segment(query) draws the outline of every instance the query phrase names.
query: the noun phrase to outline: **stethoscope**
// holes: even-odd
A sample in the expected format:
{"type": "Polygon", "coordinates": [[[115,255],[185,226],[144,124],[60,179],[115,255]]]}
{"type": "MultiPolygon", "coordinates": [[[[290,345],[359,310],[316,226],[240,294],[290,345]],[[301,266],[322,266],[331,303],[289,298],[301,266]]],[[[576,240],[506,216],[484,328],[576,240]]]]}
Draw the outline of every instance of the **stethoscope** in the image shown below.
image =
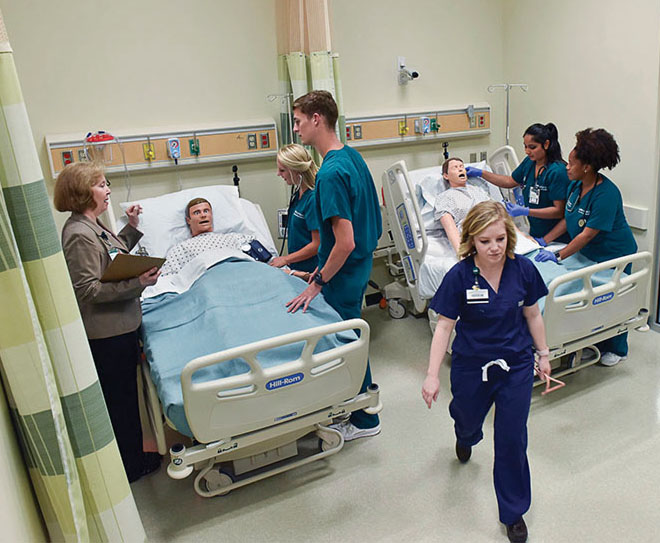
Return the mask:
{"type": "MultiPolygon", "coordinates": [[[[538,190],[538,182],[546,171],[546,165],[544,165],[539,169],[538,176],[534,170],[534,188],[538,190]]],[[[527,182],[527,179],[528,175],[526,174],[523,179],[523,186],[526,186],[527,182]]],[[[535,166],[534,169],[535,171],[535,166]]]]}
{"type": "Polygon", "coordinates": [[[296,186],[295,182],[292,186],[291,193],[287,209],[287,219],[286,224],[284,228],[284,233],[281,246],[279,253],[279,256],[282,256],[284,249],[285,244],[288,237],[289,225],[291,218],[291,209],[295,201],[299,194],[300,189],[302,184],[302,174],[299,174],[299,182],[296,186]]]}

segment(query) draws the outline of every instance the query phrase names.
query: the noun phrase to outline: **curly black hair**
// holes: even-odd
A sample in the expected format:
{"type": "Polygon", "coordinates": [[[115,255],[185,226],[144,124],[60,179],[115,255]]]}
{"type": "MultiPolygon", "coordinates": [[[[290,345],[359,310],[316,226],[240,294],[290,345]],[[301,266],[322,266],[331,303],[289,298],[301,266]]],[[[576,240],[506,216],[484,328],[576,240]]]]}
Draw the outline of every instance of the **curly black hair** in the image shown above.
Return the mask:
{"type": "Polygon", "coordinates": [[[596,129],[588,128],[576,133],[577,142],[574,149],[576,158],[582,163],[590,165],[593,169],[596,172],[603,168],[613,169],[620,162],[619,148],[612,134],[603,129],[596,129]]]}

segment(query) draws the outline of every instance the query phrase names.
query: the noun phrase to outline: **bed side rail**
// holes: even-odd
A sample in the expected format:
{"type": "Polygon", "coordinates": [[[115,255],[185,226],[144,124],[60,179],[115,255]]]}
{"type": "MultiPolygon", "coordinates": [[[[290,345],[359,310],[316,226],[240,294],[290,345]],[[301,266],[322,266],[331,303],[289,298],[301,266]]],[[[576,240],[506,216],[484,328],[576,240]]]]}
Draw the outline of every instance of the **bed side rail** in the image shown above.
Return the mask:
{"type": "Polygon", "coordinates": [[[204,443],[226,437],[230,437],[270,426],[352,398],[359,392],[365,374],[368,355],[369,325],[361,319],[352,319],[266,339],[194,359],[183,368],[181,379],[185,412],[190,427],[196,439],[204,443]],[[251,367],[248,373],[210,381],[193,383],[193,375],[200,369],[237,358],[244,360],[251,367]],[[260,352],[282,346],[305,342],[301,357],[263,370],[256,358],[260,352]],[[349,330],[360,330],[360,338],[314,355],[314,350],[319,340],[325,336],[349,330]]]}
{"type": "Polygon", "coordinates": [[[414,186],[409,178],[405,161],[398,161],[384,171],[382,178],[382,182],[388,218],[396,249],[400,257],[406,281],[416,307],[421,311],[425,305],[425,301],[420,299],[418,292],[419,269],[423,262],[428,246],[428,241],[414,186]]]}
{"type": "Polygon", "coordinates": [[[602,337],[604,330],[612,329],[612,336],[619,333],[619,329],[641,312],[647,314],[651,256],[650,252],[640,252],[587,267],[564,275],[553,280],[548,287],[549,293],[545,302],[544,318],[548,343],[551,348],[558,348],[578,338],[584,339],[591,335],[602,337]],[[593,274],[614,268],[611,278],[604,284],[597,286],[592,285],[593,274]],[[582,287],[579,291],[568,294],[561,294],[556,292],[562,285],[575,280],[581,281],[582,287]],[[622,272],[630,263],[634,269],[629,276],[622,272]]]}

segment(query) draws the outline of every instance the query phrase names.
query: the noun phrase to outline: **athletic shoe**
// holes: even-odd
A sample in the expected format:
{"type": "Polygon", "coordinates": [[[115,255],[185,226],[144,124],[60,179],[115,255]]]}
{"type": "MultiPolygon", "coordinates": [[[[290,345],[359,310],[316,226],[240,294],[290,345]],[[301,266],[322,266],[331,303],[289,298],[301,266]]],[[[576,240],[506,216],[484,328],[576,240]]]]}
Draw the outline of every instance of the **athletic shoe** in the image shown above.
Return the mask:
{"type": "Polygon", "coordinates": [[[471,457],[471,453],[472,449],[471,446],[464,446],[460,445],[458,441],[456,441],[455,451],[457,457],[462,464],[467,463],[471,457]]]}
{"type": "Polygon", "coordinates": [[[600,363],[604,366],[610,367],[615,365],[627,358],[626,356],[620,356],[611,352],[607,352],[601,355],[600,363]]]}
{"type": "Polygon", "coordinates": [[[380,424],[371,428],[358,428],[348,420],[328,426],[338,431],[343,435],[345,441],[351,441],[359,438],[375,436],[381,432],[381,428],[380,424]]]}
{"type": "Polygon", "coordinates": [[[506,525],[506,529],[508,538],[511,543],[526,543],[528,536],[528,532],[527,527],[523,518],[521,517],[517,522],[509,525],[506,525]]]}

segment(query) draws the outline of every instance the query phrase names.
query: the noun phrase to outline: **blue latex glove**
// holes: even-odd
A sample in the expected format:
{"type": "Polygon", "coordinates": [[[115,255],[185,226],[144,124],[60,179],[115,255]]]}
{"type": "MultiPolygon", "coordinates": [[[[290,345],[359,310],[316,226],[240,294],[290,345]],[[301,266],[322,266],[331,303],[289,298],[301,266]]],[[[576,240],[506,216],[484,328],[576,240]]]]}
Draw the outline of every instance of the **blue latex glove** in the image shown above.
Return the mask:
{"type": "Polygon", "coordinates": [[[468,166],[466,168],[466,173],[467,177],[481,177],[483,173],[483,170],[474,167],[468,166]]]}
{"type": "Polygon", "coordinates": [[[558,263],[557,258],[554,253],[545,249],[541,249],[537,255],[535,257],[535,261],[540,262],[552,261],[553,262],[558,263]]]}
{"type": "Polygon", "coordinates": [[[506,211],[508,212],[510,216],[514,217],[523,216],[529,216],[529,208],[508,202],[505,202],[506,211]]]}
{"type": "Polygon", "coordinates": [[[542,247],[546,247],[547,245],[547,244],[543,238],[544,237],[534,237],[534,240],[542,247]]]}
{"type": "Polygon", "coordinates": [[[513,187],[513,192],[516,203],[520,206],[524,206],[525,205],[524,198],[522,191],[520,187],[515,187],[514,189],[513,187]]]}

